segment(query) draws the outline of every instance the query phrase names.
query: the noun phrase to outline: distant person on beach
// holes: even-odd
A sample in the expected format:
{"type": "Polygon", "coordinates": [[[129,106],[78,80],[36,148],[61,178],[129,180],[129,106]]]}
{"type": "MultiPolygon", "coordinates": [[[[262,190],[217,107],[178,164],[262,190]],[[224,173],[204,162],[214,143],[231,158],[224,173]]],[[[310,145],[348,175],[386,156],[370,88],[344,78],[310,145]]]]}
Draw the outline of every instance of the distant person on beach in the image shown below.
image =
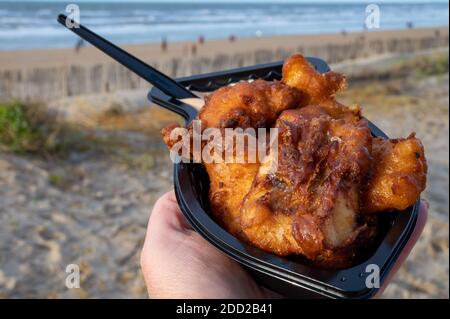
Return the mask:
{"type": "Polygon", "coordinates": [[[236,40],[236,36],[234,35],[230,35],[228,39],[230,43],[231,42],[235,42],[236,40]]]}
{"type": "Polygon", "coordinates": [[[205,39],[203,35],[200,35],[198,38],[197,42],[199,42],[197,43],[201,45],[204,44],[205,40],[205,39]]]}
{"type": "Polygon", "coordinates": [[[408,29],[413,29],[414,27],[414,25],[412,21],[408,21],[406,25],[408,29]]]}
{"type": "Polygon", "coordinates": [[[193,45],[192,43],[191,50],[191,54],[195,56],[197,52],[197,47],[195,43],[193,45]]]}
{"type": "Polygon", "coordinates": [[[84,45],[85,44],[83,39],[79,38],[81,39],[78,39],[75,45],[74,50],[77,54],[79,52],[84,45]]]}
{"type": "MultiPolygon", "coordinates": [[[[183,215],[178,205],[174,192],[170,191],[161,197],[155,204],[149,220],[145,242],[141,255],[141,267],[149,295],[153,298],[233,298],[238,299],[253,298],[271,298],[279,296],[258,284],[239,264],[228,257],[210,244],[206,240],[193,230],[183,215]]],[[[400,267],[408,256],[423,230],[427,218],[428,208],[428,202],[421,202],[418,219],[413,232],[402,253],[395,264],[392,272],[380,289],[376,297],[381,295],[394,274],[400,267]]]]}
{"type": "Polygon", "coordinates": [[[168,45],[166,37],[163,37],[161,41],[161,50],[164,52],[166,52],[168,48],[168,45]]]}

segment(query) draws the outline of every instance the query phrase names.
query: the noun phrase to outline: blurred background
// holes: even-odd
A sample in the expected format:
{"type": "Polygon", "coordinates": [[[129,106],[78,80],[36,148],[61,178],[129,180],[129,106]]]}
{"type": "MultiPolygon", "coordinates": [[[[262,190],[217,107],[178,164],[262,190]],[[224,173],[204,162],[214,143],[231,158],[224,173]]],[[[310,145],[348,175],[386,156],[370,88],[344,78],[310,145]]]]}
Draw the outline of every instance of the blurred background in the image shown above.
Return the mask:
{"type": "Polygon", "coordinates": [[[176,77],[281,60],[295,52],[324,59],[336,70],[348,74],[349,88],[338,97],[345,103],[361,103],[364,115],[392,137],[404,137],[414,131],[424,144],[429,166],[428,185],[423,197],[430,202],[430,214],[424,233],[410,256],[384,294],[385,298],[449,298],[449,226],[448,222],[449,140],[448,1],[321,1],[164,1],[51,1],[0,1],[0,298],[145,298],[146,293],[139,267],[139,256],[150,211],[156,199],[171,188],[171,162],[159,134],[160,128],[180,118],[146,101],[149,85],[56,23],[58,13],[69,14],[67,4],[77,4],[81,23],[125,48],[151,65],[172,76],[176,77]],[[65,285],[68,264],[80,265],[81,289],[68,289],[65,285]]]}

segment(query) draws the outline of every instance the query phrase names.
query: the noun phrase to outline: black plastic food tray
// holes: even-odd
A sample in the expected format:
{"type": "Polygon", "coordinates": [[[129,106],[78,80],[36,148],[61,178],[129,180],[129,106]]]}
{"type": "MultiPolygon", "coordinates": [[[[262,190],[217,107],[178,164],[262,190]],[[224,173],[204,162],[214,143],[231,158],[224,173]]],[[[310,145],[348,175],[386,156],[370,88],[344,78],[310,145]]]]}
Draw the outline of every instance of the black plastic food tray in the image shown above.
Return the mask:
{"type": "MultiPolygon", "coordinates": [[[[286,297],[297,298],[370,298],[378,291],[377,287],[367,287],[366,279],[370,272],[366,272],[367,266],[373,264],[378,265],[380,272],[380,285],[381,287],[412,233],[418,217],[419,201],[413,206],[402,212],[382,214],[380,230],[376,245],[364,254],[366,258],[360,263],[350,268],[338,270],[324,270],[310,265],[301,258],[284,258],[268,253],[242,242],[226,231],[214,221],[210,212],[208,196],[209,186],[209,178],[202,164],[180,163],[174,165],[174,187],[178,202],[183,213],[194,229],[213,245],[247,268],[260,283],[286,297]]],[[[282,61],[267,64],[181,78],[176,81],[193,91],[208,92],[237,81],[261,78],[267,80],[279,80],[281,76],[282,61]]],[[[168,96],[154,87],[147,96],[151,101],[183,116],[187,123],[193,120],[197,113],[194,108],[168,96]]],[[[308,58],[309,62],[321,73],[329,71],[328,65],[322,60],[315,58],[308,58]]],[[[387,137],[381,130],[369,122],[373,136],[387,137]]]]}

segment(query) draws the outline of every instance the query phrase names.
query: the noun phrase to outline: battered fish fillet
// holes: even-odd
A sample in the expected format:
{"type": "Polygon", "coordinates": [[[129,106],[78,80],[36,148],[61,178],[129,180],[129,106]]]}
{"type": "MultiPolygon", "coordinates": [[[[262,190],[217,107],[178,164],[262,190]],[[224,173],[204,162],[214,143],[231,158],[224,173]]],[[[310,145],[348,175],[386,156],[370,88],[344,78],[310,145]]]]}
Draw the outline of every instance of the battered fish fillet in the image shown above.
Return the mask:
{"type": "Polygon", "coordinates": [[[367,121],[356,118],[343,118],[337,119],[330,116],[326,109],[319,106],[310,106],[300,109],[283,111],[275,125],[279,129],[278,166],[277,172],[270,174],[263,174],[261,169],[268,163],[262,165],[244,202],[241,211],[241,223],[246,239],[259,248],[280,255],[301,254],[321,265],[333,267],[343,267],[349,265],[359,236],[367,230],[367,225],[359,219],[360,205],[360,194],[369,172],[371,160],[371,136],[367,121]]]}
{"type": "Polygon", "coordinates": [[[232,86],[223,87],[217,90],[212,94],[206,97],[204,108],[200,111],[199,118],[202,122],[202,127],[209,128],[257,128],[270,127],[275,121],[280,113],[284,110],[297,107],[300,104],[301,96],[298,90],[280,82],[270,82],[262,80],[257,80],[250,83],[246,82],[240,82],[232,86]]]}
{"type": "Polygon", "coordinates": [[[284,62],[282,70],[282,82],[291,87],[298,89],[302,94],[302,106],[319,104],[324,101],[334,100],[334,98],[337,92],[346,88],[347,86],[346,79],[344,75],[340,73],[332,72],[332,71],[322,74],[316,71],[314,67],[300,54],[294,54],[284,62]]]}
{"type": "Polygon", "coordinates": [[[204,164],[210,179],[210,187],[209,196],[211,209],[218,223],[228,231],[237,237],[242,238],[242,229],[240,224],[241,208],[244,197],[249,192],[254,178],[259,168],[259,164],[247,164],[229,163],[227,164],[204,164]]]}
{"type": "MultiPolygon", "coordinates": [[[[227,128],[263,128],[270,127],[275,121],[280,113],[284,110],[298,107],[301,103],[301,95],[298,90],[280,82],[270,82],[262,80],[257,80],[252,82],[240,82],[232,86],[222,87],[206,97],[204,106],[200,111],[197,119],[201,121],[201,127],[202,133],[205,129],[212,128],[224,129],[227,128]]],[[[171,124],[162,130],[163,140],[171,148],[178,140],[170,140],[170,133],[179,127],[177,124],[171,124]]],[[[192,127],[190,124],[187,128],[192,132],[192,127]]]]}
{"type": "MultiPolygon", "coordinates": [[[[244,197],[249,191],[259,167],[259,162],[255,163],[203,163],[209,177],[210,182],[209,197],[211,210],[217,222],[235,236],[242,237],[240,222],[240,210],[244,197]]],[[[176,124],[165,127],[162,131],[163,139],[169,149],[177,142],[170,139],[171,132],[179,128],[176,124]]]]}
{"type": "MultiPolygon", "coordinates": [[[[261,80],[257,80],[250,83],[246,82],[240,82],[235,85],[221,88],[206,98],[204,107],[199,114],[199,120],[201,120],[202,130],[209,128],[250,128],[271,127],[282,110],[297,107],[301,101],[299,91],[280,82],[269,82],[261,80]]],[[[259,162],[255,163],[203,163],[210,178],[210,188],[209,192],[210,204],[214,215],[221,225],[237,237],[241,235],[240,218],[240,210],[244,197],[248,192],[259,167],[259,162]]],[[[172,130],[177,129],[177,125],[171,125],[162,130],[163,140],[170,148],[176,141],[169,140],[172,130]]]]}
{"type": "Polygon", "coordinates": [[[373,164],[372,175],[369,181],[367,192],[364,195],[365,212],[370,213],[397,210],[404,210],[415,203],[426,186],[427,164],[425,158],[424,149],[419,139],[413,134],[405,139],[392,139],[388,140],[380,138],[373,138],[373,164]]]}

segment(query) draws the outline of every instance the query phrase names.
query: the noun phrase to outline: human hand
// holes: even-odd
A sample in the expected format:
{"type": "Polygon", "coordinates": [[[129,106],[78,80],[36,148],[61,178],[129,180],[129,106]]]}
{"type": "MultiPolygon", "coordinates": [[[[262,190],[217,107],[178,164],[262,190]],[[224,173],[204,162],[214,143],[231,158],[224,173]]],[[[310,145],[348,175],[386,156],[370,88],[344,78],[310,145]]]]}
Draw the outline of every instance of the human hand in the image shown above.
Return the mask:
{"type": "MultiPolygon", "coordinates": [[[[155,204],[148,225],[147,234],[141,256],[141,266],[149,296],[153,298],[216,298],[220,299],[233,298],[239,299],[252,298],[271,298],[279,296],[257,284],[249,274],[237,263],[210,244],[191,228],[181,212],[173,191],[162,196],[155,204]]],[[[423,230],[427,216],[428,205],[422,203],[417,224],[413,234],[402,253],[385,285],[381,288],[377,296],[381,294],[394,273],[406,259],[423,230]]]]}

